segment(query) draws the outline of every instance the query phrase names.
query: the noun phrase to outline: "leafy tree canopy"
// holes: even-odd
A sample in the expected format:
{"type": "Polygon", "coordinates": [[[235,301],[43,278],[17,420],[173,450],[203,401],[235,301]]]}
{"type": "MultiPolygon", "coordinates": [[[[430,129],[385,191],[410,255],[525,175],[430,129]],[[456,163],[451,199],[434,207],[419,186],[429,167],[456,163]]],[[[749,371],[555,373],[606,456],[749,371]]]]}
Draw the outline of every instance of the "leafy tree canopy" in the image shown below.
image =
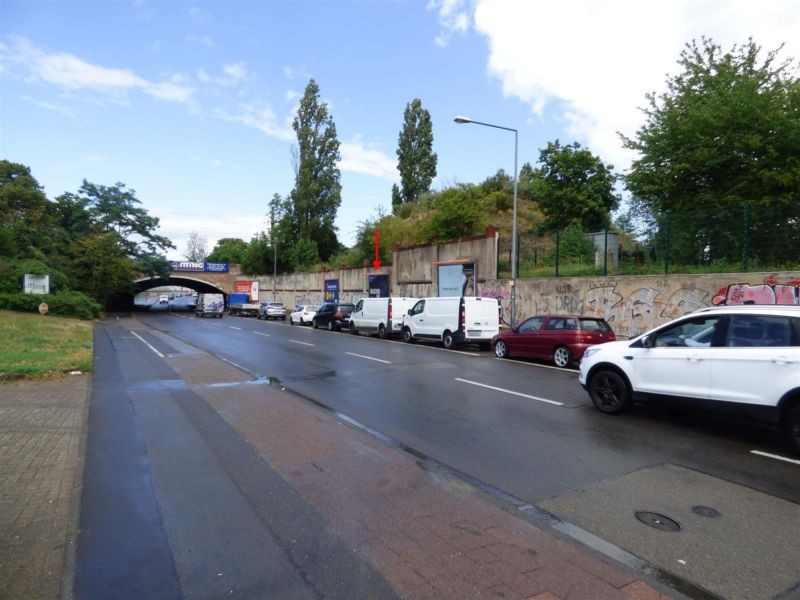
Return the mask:
{"type": "Polygon", "coordinates": [[[217,242],[213,250],[207,257],[207,262],[221,262],[226,263],[241,264],[247,249],[248,244],[244,240],[237,238],[220,238],[217,242]]]}
{"type": "Polygon", "coordinates": [[[431,183],[436,176],[438,156],[432,151],[433,143],[432,121],[429,112],[422,107],[421,100],[415,99],[406,105],[403,125],[399,136],[397,152],[398,162],[398,169],[401,179],[401,188],[393,187],[392,198],[393,207],[400,203],[416,202],[421,195],[429,191],[431,183]]]}

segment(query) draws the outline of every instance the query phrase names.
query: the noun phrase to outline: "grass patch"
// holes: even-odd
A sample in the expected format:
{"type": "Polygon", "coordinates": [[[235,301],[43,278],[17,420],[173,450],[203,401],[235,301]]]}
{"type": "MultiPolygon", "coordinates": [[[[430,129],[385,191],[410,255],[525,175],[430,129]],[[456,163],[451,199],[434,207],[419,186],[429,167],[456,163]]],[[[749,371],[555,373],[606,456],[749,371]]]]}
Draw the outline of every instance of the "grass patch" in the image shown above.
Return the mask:
{"type": "Polygon", "coordinates": [[[71,371],[76,370],[87,372],[91,370],[93,350],[92,337],[92,323],[82,322],[78,320],[18,312],[0,311],[0,382],[23,379],[47,379],[58,378],[71,371]]]}

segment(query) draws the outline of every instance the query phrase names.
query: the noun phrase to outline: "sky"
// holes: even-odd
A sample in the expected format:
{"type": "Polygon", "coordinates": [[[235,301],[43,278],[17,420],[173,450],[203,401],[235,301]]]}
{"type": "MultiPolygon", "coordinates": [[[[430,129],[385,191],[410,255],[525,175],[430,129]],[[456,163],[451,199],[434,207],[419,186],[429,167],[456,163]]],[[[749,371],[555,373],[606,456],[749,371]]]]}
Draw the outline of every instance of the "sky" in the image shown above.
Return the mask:
{"type": "Polygon", "coordinates": [[[800,57],[800,11],[796,0],[674,0],[658,2],[647,0],[381,0],[189,1],[143,0],[0,0],[0,158],[26,165],[51,199],[65,192],[77,192],[83,181],[109,186],[119,182],[134,190],[144,209],[161,220],[159,232],[176,243],[168,258],[182,260],[191,231],[207,238],[209,252],[220,237],[246,239],[269,228],[267,203],[275,193],[286,196],[295,184],[291,150],[296,141],[290,124],[308,80],[314,78],[334,120],[341,146],[342,201],[336,221],[340,242],[352,246],[359,223],[391,211],[391,186],[398,181],[396,148],[406,105],[417,97],[431,114],[438,167],[434,190],[464,182],[480,182],[500,169],[514,173],[514,140],[511,132],[452,121],[458,114],[519,131],[519,165],[535,162],[548,141],[579,142],[623,174],[636,156],[623,149],[618,133],[632,136],[645,120],[640,110],[649,92],[662,92],[686,43],[706,35],[727,50],[751,38],[767,52],[785,44],[781,57],[800,57]]]}

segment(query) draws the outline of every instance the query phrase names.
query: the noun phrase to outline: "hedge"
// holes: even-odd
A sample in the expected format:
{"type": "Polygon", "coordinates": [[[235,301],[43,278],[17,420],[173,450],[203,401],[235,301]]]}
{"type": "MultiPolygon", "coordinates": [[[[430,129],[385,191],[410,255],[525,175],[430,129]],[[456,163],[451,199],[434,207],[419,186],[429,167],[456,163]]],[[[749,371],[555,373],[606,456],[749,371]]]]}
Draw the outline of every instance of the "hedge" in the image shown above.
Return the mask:
{"type": "Polygon", "coordinates": [[[45,295],[35,294],[11,293],[0,293],[0,309],[23,312],[38,312],[39,305],[43,302],[48,303],[49,314],[67,317],[75,317],[81,319],[88,320],[100,317],[102,307],[97,303],[81,292],[67,291],[59,293],[45,295]]]}

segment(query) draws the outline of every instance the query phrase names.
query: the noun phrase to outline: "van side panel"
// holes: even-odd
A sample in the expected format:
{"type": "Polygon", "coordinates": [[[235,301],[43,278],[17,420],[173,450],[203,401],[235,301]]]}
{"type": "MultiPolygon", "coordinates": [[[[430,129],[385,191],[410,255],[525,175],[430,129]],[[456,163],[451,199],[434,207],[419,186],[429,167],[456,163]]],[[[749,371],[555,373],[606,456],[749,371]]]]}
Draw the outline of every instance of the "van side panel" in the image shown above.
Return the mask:
{"type": "Polygon", "coordinates": [[[497,299],[490,298],[464,297],[465,322],[464,335],[466,341],[489,342],[499,331],[499,304],[497,299]]]}

